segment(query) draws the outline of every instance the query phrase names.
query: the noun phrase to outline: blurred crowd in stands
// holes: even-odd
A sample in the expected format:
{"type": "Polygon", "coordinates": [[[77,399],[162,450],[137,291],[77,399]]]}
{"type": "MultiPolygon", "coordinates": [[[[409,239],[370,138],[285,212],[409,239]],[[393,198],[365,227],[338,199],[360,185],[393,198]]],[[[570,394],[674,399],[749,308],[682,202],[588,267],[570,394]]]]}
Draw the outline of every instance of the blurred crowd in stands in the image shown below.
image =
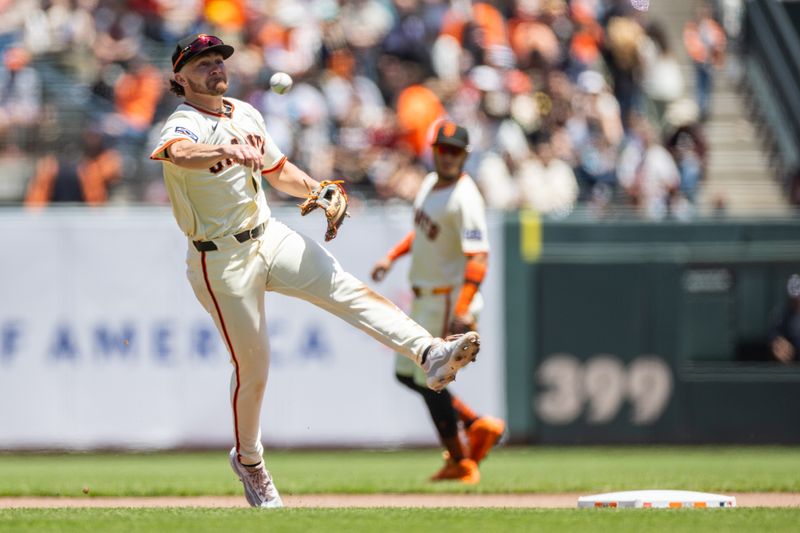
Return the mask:
{"type": "Polygon", "coordinates": [[[432,164],[427,141],[433,122],[445,115],[468,128],[473,152],[466,170],[476,179],[490,207],[509,210],[530,207],[549,217],[564,217],[580,206],[599,217],[623,205],[650,219],[691,217],[703,179],[708,147],[703,135],[714,71],[725,58],[725,33],[706,7],[683,30],[683,43],[669,42],[665,28],[640,10],[645,0],[0,0],[0,201],[36,206],[61,201],[167,204],[159,163],[148,160],[164,120],[179,102],[168,90],[169,58],[177,39],[194,32],[213,33],[237,48],[229,62],[230,96],[248,101],[263,113],[270,133],[289,158],[317,178],[344,179],[354,201],[409,202],[432,164]],[[695,94],[690,94],[676,52],[682,45],[696,66],[695,94]],[[296,82],[285,96],[270,92],[268,80],[274,71],[287,71],[296,82]]]}

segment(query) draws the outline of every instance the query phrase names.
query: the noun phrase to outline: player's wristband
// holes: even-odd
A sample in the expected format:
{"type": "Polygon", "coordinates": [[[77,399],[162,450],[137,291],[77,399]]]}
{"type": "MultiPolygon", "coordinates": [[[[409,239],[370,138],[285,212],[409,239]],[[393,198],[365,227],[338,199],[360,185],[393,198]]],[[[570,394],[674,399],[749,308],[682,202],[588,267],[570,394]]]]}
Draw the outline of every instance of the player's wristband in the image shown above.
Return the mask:
{"type": "Polygon", "coordinates": [[[464,282],[459,293],[455,308],[455,312],[456,316],[463,316],[468,314],[471,302],[485,276],[487,270],[487,266],[484,262],[479,262],[473,259],[468,259],[465,267],[464,282]]]}
{"type": "Polygon", "coordinates": [[[466,283],[471,283],[477,285],[481,284],[486,274],[487,268],[487,264],[484,262],[480,262],[472,258],[468,258],[465,267],[464,279],[466,283]]]}
{"type": "Polygon", "coordinates": [[[471,301],[478,290],[478,285],[470,282],[465,282],[459,293],[455,308],[455,316],[463,316],[468,314],[471,301]]]}
{"type": "Polygon", "coordinates": [[[391,261],[393,261],[409,252],[414,239],[415,233],[414,231],[410,231],[395,247],[391,249],[387,255],[387,258],[391,261]]]}

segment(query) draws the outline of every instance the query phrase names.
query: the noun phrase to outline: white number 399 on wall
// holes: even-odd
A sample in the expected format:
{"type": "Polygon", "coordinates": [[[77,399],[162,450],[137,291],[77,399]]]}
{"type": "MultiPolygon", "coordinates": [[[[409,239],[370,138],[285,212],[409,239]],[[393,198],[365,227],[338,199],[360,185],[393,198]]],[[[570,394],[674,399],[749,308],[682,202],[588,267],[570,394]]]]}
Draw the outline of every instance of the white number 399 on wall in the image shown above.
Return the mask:
{"type": "Polygon", "coordinates": [[[604,424],[614,419],[626,400],[631,404],[631,423],[635,425],[647,425],[656,421],[664,411],[672,394],[673,386],[672,372],[667,364],[660,357],[649,355],[638,356],[626,366],[618,357],[607,354],[597,354],[583,362],[571,354],[557,353],[549,356],[539,368],[537,374],[537,381],[540,391],[536,397],[534,408],[542,422],[555,425],[564,425],[574,422],[585,410],[587,422],[591,424],[604,424]]]}

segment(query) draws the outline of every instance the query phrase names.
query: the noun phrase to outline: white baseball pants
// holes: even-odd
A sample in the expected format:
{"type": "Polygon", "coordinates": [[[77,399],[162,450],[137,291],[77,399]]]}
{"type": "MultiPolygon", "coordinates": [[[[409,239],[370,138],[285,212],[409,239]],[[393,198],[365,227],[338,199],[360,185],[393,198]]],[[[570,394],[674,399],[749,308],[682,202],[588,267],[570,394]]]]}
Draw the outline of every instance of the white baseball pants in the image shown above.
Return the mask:
{"type": "Polygon", "coordinates": [[[240,461],[245,464],[256,464],[262,460],[263,449],[260,437],[260,411],[267,382],[269,365],[269,347],[265,314],[264,291],[273,291],[303,299],[336,315],[407,358],[417,367],[424,351],[431,343],[432,337],[424,328],[412,320],[394,304],[342,269],[337,260],[317,242],[294,231],[275,219],[269,219],[264,235],[241,244],[231,236],[214,241],[219,250],[199,253],[190,242],[187,258],[187,275],[197,298],[212,317],[230,354],[233,368],[230,387],[236,445],[240,461]]]}
{"type": "MultiPolygon", "coordinates": [[[[445,337],[454,314],[457,292],[451,292],[444,294],[434,294],[426,293],[415,297],[412,302],[410,313],[411,318],[436,336],[445,337]]],[[[402,376],[413,376],[415,384],[427,388],[426,382],[427,376],[424,370],[410,361],[399,352],[395,362],[395,373],[402,376]]],[[[482,295],[478,291],[470,304],[469,310],[473,317],[478,320],[484,305],[482,295]]]]}

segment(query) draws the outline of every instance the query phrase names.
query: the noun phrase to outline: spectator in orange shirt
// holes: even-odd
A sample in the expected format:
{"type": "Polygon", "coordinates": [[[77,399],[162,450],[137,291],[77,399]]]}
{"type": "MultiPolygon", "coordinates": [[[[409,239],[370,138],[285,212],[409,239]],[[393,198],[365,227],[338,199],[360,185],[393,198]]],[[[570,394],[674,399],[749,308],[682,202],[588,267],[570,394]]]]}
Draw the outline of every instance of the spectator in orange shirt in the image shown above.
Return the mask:
{"type": "Polygon", "coordinates": [[[203,14],[208,22],[214,26],[229,32],[236,32],[241,31],[246,22],[246,11],[245,2],[241,0],[204,0],[203,14]]]}
{"type": "Polygon", "coordinates": [[[431,126],[445,114],[445,110],[437,95],[430,89],[422,85],[411,85],[400,92],[396,104],[399,129],[404,140],[417,156],[422,156],[428,143],[428,137],[431,126]]]}
{"type": "Polygon", "coordinates": [[[137,58],[129,62],[129,68],[117,81],[114,87],[115,108],[129,127],[137,132],[144,132],[151,125],[155,114],[156,108],[163,92],[163,81],[160,73],[156,67],[137,58]]]}
{"type": "Polygon", "coordinates": [[[469,3],[461,5],[453,5],[443,16],[440,32],[443,35],[451,35],[461,44],[462,48],[468,49],[472,55],[475,62],[500,67],[513,67],[513,52],[509,44],[509,39],[506,21],[502,13],[495,7],[489,3],[483,2],[475,2],[470,8],[469,3]]]}
{"type": "Polygon", "coordinates": [[[52,153],[45,155],[37,164],[35,173],[29,183],[24,205],[32,207],[41,207],[53,202],[81,202],[91,205],[101,205],[107,202],[109,185],[120,178],[122,166],[120,154],[115,150],[106,147],[101,133],[90,127],[82,135],[82,150],[77,159],[70,155],[72,151],[66,150],[59,155],[52,153]]]}
{"type": "Polygon", "coordinates": [[[707,3],[703,3],[698,7],[695,19],[686,23],[683,33],[684,45],[695,66],[696,80],[696,97],[700,112],[701,121],[705,121],[708,117],[710,112],[710,98],[713,88],[713,79],[714,69],[723,66],[726,47],[726,36],[719,24],[714,20],[711,7],[707,3]]]}

